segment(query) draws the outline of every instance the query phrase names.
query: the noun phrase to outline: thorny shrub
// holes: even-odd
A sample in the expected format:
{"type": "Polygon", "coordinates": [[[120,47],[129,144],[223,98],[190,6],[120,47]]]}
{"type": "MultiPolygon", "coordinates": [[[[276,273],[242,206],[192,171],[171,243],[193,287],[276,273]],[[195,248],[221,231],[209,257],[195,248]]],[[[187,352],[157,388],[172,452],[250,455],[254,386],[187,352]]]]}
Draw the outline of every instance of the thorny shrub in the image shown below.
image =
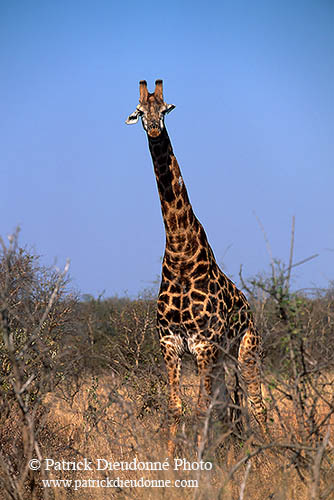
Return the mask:
{"type": "MultiPolygon", "coordinates": [[[[62,400],[74,408],[74,402],[91,380],[86,399],[80,409],[85,431],[85,442],[96,439],[102,433],[109,438],[111,450],[124,448],[125,443],[112,441],[125,432],[132,451],[138,450],[139,433],[145,434],[166,416],[167,400],[167,384],[155,326],[156,307],[154,296],[135,300],[84,296],[80,301],[70,290],[65,274],[40,265],[38,257],[19,247],[15,236],[7,247],[2,241],[0,260],[0,399],[1,409],[0,432],[0,483],[10,499],[21,500],[31,498],[53,498],[52,492],[36,490],[36,478],[26,466],[32,456],[41,458],[48,446],[40,442],[42,436],[53,436],[51,441],[60,453],[72,456],[80,455],[78,434],[75,440],[62,442],[62,429],[51,430],[47,394],[61,393],[62,400]],[[114,377],[115,384],[106,388],[108,396],[102,400],[99,392],[107,373],[114,377]],[[112,419],[107,413],[115,408],[112,419]]],[[[237,436],[238,460],[231,463],[218,453],[223,437],[209,450],[218,469],[226,468],[225,481],[240,480],[244,490],[251,460],[265,458],[264,463],[277,464],[277,471],[296,470],[311,500],[330,498],[332,493],[334,460],[333,453],[334,375],[333,345],[334,341],[334,295],[333,288],[311,295],[291,291],[285,267],[276,260],[275,273],[260,275],[243,283],[253,308],[257,326],[264,340],[263,385],[268,409],[268,433],[264,439],[257,437],[250,448],[248,432],[237,436]]],[[[194,442],[183,426],[181,451],[186,455],[193,453],[194,442]]],[[[280,496],[270,492],[270,498],[288,498],[280,496]]],[[[219,486],[217,498],[226,487],[219,486]]],[[[241,491],[239,482],[236,492],[241,491]]]]}

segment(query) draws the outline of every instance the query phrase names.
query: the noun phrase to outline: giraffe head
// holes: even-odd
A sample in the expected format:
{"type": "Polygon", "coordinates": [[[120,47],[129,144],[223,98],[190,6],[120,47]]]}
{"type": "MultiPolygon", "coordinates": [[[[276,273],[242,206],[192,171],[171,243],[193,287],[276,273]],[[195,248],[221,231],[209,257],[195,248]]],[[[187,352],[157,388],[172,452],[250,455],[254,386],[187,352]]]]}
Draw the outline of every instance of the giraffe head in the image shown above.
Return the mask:
{"type": "Polygon", "coordinates": [[[139,103],[135,111],[130,115],[126,121],[127,124],[132,124],[136,123],[141,116],[143,126],[145,130],[150,137],[158,137],[164,128],[164,115],[172,111],[175,107],[174,105],[166,104],[163,99],[163,84],[162,80],[156,80],[154,93],[149,93],[147,89],[147,81],[139,81],[140,94],[139,103]]]}

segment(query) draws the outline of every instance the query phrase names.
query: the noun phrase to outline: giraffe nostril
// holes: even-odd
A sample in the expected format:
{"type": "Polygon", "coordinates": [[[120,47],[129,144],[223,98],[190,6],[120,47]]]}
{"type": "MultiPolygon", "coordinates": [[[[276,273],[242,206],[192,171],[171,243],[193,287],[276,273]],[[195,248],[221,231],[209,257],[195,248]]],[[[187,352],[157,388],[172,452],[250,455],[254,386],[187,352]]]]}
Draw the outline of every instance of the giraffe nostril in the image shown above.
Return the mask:
{"type": "Polygon", "coordinates": [[[159,128],[152,128],[148,130],[148,134],[152,137],[156,137],[160,135],[160,133],[161,133],[159,128]]]}
{"type": "Polygon", "coordinates": [[[150,121],[150,122],[147,127],[147,133],[148,133],[150,137],[156,137],[160,135],[161,131],[159,124],[157,121],[150,121]]]}

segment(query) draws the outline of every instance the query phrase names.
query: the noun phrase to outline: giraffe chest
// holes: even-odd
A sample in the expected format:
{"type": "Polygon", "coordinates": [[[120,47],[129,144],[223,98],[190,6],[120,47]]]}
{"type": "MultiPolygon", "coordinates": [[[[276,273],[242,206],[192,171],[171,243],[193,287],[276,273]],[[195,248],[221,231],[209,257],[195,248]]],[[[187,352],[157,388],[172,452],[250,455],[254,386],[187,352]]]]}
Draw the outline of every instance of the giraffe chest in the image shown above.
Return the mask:
{"type": "Polygon", "coordinates": [[[205,278],[201,282],[188,280],[179,280],[173,283],[169,281],[162,281],[158,302],[158,324],[164,327],[179,328],[187,335],[191,335],[195,332],[216,332],[221,330],[225,327],[227,313],[226,304],[222,298],[222,294],[215,281],[209,278],[205,278]]]}
{"type": "Polygon", "coordinates": [[[223,336],[232,338],[236,337],[246,328],[251,318],[248,303],[244,296],[216,265],[209,268],[209,272],[194,279],[179,276],[172,280],[163,273],[161,286],[158,301],[158,311],[157,318],[159,328],[171,331],[180,331],[182,336],[189,338],[197,334],[211,339],[223,336]]]}

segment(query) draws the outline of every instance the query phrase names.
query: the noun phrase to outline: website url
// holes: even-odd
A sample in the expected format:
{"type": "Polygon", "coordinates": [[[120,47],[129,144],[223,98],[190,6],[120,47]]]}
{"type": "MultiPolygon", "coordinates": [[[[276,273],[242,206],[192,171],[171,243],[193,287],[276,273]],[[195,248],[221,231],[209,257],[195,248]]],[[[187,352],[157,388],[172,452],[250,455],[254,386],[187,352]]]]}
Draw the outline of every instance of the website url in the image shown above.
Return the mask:
{"type": "Polygon", "coordinates": [[[173,481],[168,479],[146,479],[142,477],[139,479],[122,479],[118,477],[114,479],[107,478],[103,479],[84,479],[80,480],[60,479],[45,479],[41,481],[44,488],[64,488],[77,490],[81,488],[140,488],[144,487],[159,488],[168,488],[172,487],[179,488],[198,488],[198,480],[192,479],[178,479],[173,481]]]}

